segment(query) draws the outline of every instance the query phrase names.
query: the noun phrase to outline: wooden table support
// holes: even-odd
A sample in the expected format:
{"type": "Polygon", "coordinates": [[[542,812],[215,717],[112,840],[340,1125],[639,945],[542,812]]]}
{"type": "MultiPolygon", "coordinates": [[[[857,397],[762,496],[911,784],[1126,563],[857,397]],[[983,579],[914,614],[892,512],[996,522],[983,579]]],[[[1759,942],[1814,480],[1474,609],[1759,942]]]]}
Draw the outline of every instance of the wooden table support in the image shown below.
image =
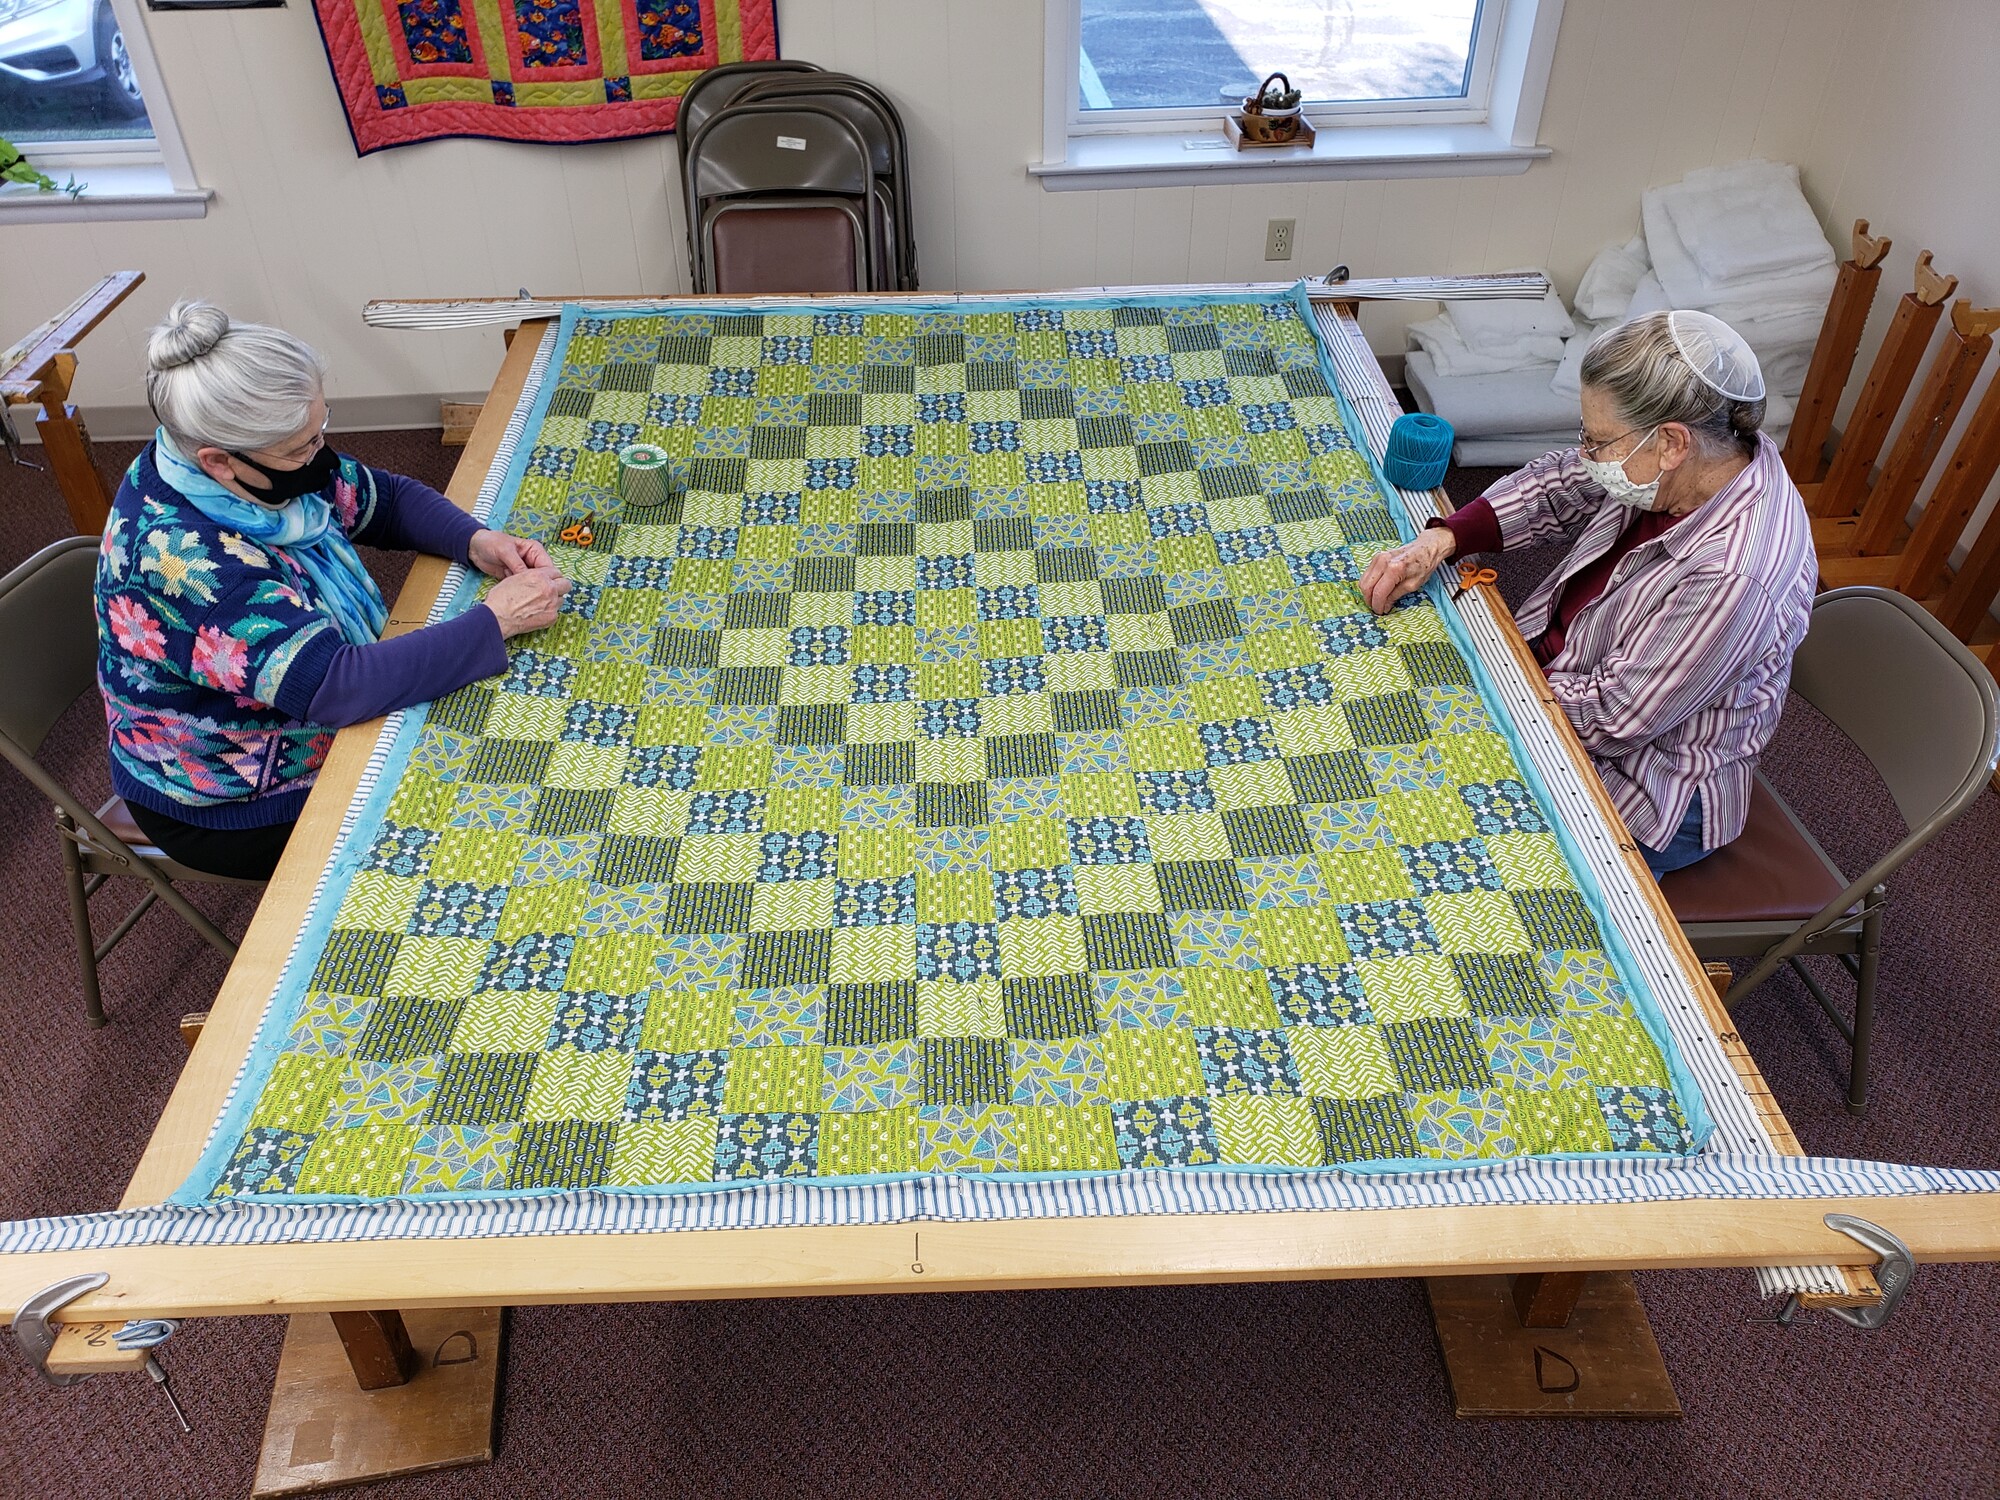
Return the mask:
{"type": "Polygon", "coordinates": [[[0,403],[40,404],[36,424],[48,465],[79,535],[96,535],[103,530],[113,500],[94,464],[88,431],[76,408],[69,400],[77,365],[76,345],[144,280],[143,272],[114,272],[25,339],[0,354],[0,403]]]}

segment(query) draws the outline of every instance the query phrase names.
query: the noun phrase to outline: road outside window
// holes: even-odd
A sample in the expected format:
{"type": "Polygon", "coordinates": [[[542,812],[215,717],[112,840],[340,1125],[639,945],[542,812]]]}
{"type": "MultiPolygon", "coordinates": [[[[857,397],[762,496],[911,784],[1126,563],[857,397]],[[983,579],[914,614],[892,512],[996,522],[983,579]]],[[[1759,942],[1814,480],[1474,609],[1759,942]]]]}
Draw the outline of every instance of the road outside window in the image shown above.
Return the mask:
{"type": "Polygon", "coordinates": [[[1468,89],[1481,0],[1081,0],[1081,109],[1085,111],[1206,107],[1237,103],[1269,73],[1283,71],[1310,102],[1423,101],[1463,97],[1468,89]]]}
{"type": "Polygon", "coordinates": [[[0,0],[0,134],[24,148],[32,161],[37,147],[88,142],[134,142],[151,147],[154,135],[128,46],[108,0],[0,0]]]}

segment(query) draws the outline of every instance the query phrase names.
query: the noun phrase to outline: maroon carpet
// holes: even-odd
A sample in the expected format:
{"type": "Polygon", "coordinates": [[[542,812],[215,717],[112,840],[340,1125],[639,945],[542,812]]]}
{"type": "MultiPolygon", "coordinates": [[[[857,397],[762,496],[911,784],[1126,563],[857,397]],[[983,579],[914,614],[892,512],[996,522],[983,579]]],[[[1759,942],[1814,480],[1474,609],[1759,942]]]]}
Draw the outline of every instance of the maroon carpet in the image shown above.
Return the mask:
{"type": "MultiPolygon", "coordinates": [[[[1421,1288],[1406,1281],[526,1309],[512,1315],[500,1458],[493,1467],[391,1482],[388,1497],[895,1496],[1996,1496],[2000,1469],[2000,1274],[1987,1266],[1924,1268],[1889,1330],[1869,1335],[1811,1316],[1787,1331],[1763,1322],[1749,1273],[1735,1270],[1643,1274],[1639,1284],[1688,1415],[1680,1424],[1454,1422],[1421,1288]]],[[[174,1021],[211,1003],[225,965],[169,914],[151,913],[102,970],[110,1027],[85,1028],[48,817],[19,778],[0,768],[0,873],[11,917],[0,934],[0,1217],[105,1209],[115,1203],[184,1058],[174,1021]]],[[[1990,795],[1911,866],[1892,893],[1872,1117],[1857,1123],[1841,1110],[1843,1051],[1801,985],[1782,975],[1738,1012],[1742,1030],[1808,1150],[1926,1163],[2000,1165],[1999,800],[1990,795]]],[[[0,1497],[174,1497],[247,1495],[283,1325],[273,1317],[189,1324],[165,1356],[196,1432],[180,1436],[157,1392],[132,1375],[46,1390],[11,1359],[0,1374],[0,1497]]],[[[1898,829],[1888,799],[1853,749],[1796,705],[1767,764],[1836,859],[1854,868],[1898,829]]],[[[48,477],[0,460],[0,572],[64,533],[68,523],[48,477]]],[[[53,735],[44,759],[81,791],[103,789],[102,714],[86,702],[53,735]]],[[[429,433],[353,435],[342,448],[441,484],[454,457],[429,433]]],[[[208,891],[196,898],[238,932],[253,902],[208,891]]],[[[1506,561],[1512,591],[1550,564],[1547,554],[1506,561]]],[[[108,475],[135,450],[105,443],[99,454],[108,475]]],[[[1471,470],[1452,482],[1470,496],[1490,474],[1471,470]]]]}

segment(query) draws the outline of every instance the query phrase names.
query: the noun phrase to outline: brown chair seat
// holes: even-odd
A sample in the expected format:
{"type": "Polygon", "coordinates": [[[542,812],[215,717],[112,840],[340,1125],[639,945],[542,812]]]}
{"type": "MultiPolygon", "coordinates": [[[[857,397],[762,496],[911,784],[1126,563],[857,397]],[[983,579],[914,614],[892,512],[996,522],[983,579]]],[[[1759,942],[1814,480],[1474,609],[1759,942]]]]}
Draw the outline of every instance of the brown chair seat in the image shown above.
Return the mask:
{"type": "Polygon", "coordinates": [[[1754,778],[1746,825],[1739,838],[1693,865],[1668,873],[1659,883],[1677,921],[1682,924],[1770,922],[1799,922],[1814,916],[1843,891],[1847,883],[1761,774],[1754,778]]]}
{"type": "Polygon", "coordinates": [[[151,841],[132,816],[129,806],[122,798],[112,797],[97,810],[96,816],[112,834],[136,850],[151,848],[151,841]]]}

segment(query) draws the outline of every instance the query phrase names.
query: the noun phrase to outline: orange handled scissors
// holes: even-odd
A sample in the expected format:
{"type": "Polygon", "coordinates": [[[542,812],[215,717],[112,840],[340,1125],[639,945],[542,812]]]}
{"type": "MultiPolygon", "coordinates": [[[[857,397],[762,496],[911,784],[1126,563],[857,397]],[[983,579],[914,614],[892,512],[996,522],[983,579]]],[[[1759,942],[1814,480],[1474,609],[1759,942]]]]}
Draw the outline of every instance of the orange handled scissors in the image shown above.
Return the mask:
{"type": "Polygon", "coordinates": [[[1497,572],[1489,567],[1482,567],[1469,560],[1459,564],[1459,585],[1451,597],[1455,600],[1476,586],[1497,583],[1497,572]]]}
{"type": "Polygon", "coordinates": [[[591,511],[582,518],[566,525],[559,534],[558,539],[560,543],[588,549],[594,541],[594,530],[595,512],[591,511]]]}

